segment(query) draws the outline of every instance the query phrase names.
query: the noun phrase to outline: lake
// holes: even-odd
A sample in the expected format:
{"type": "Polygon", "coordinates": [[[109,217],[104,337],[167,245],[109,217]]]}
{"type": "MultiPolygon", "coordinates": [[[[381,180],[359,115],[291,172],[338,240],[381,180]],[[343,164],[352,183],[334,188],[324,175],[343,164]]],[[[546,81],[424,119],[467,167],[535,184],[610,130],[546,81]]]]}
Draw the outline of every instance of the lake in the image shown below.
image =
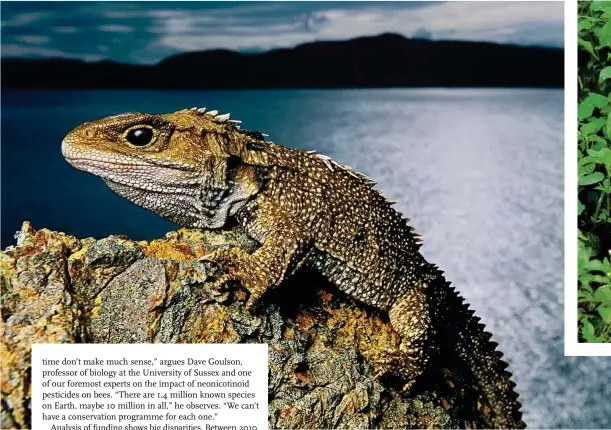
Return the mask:
{"type": "Polygon", "coordinates": [[[61,140],[68,131],[82,122],[126,111],[167,112],[195,106],[216,109],[244,121],[243,127],[270,133],[270,139],[292,148],[315,149],[376,179],[387,198],[399,201],[397,208],[411,218],[413,227],[425,237],[422,251],[428,260],[439,265],[472,305],[501,346],[517,383],[529,427],[611,427],[610,357],[563,357],[563,139],[563,90],[499,89],[373,89],[367,90],[188,91],[2,91],[2,248],[14,243],[13,234],[26,219],[37,228],[47,227],[81,237],[123,234],[137,240],[156,238],[177,227],[113,194],[100,179],[71,168],[60,153],[61,140]]]}

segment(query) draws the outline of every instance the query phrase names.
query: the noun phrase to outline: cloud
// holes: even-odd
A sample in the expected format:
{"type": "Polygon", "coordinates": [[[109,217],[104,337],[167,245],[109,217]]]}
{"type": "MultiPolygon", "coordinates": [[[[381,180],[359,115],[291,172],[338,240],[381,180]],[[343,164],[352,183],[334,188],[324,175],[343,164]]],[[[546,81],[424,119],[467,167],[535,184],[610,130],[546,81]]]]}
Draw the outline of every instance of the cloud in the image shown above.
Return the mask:
{"type": "Polygon", "coordinates": [[[23,13],[17,14],[10,18],[2,21],[2,27],[15,27],[27,25],[46,18],[52,15],[46,12],[32,12],[30,13],[23,13]]]}
{"type": "Polygon", "coordinates": [[[310,13],[305,16],[303,20],[304,25],[304,29],[309,32],[316,32],[330,21],[323,14],[315,13],[310,13]]]}
{"type": "Polygon", "coordinates": [[[293,34],[287,33],[282,35],[281,41],[277,35],[264,35],[249,34],[247,38],[241,37],[233,37],[229,39],[224,35],[169,35],[160,37],[158,41],[151,45],[152,48],[159,47],[166,48],[170,48],[176,51],[192,51],[221,48],[239,50],[255,50],[268,49],[276,47],[293,46],[311,40],[302,34],[293,34]]]}
{"type": "Polygon", "coordinates": [[[433,35],[430,31],[423,27],[421,27],[414,32],[411,37],[413,38],[420,39],[431,39],[433,35]]]}
{"type": "Polygon", "coordinates": [[[113,24],[109,25],[102,25],[98,26],[98,30],[104,32],[123,33],[127,33],[134,32],[135,29],[133,27],[124,25],[118,25],[113,24]]]}
{"type": "Polygon", "coordinates": [[[458,40],[489,41],[502,43],[543,44],[563,45],[563,33],[556,28],[563,25],[564,16],[562,2],[450,2],[446,3],[433,3],[417,8],[401,8],[401,3],[394,8],[381,8],[370,3],[363,3],[362,8],[346,8],[335,6],[330,9],[322,10],[299,16],[291,21],[279,20],[268,22],[257,21],[248,16],[213,16],[207,11],[192,11],[182,14],[177,11],[170,13],[155,12],[161,17],[149,31],[160,34],[159,40],[151,44],[151,49],[162,48],[177,50],[199,50],[219,48],[242,50],[295,46],[294,45],[315,40],[337,40],[389,32],[395,32],[406,36],[439,40],[443,39],[458,40]],[[555,35],[542,38],[541,29],[555,35]]]}
{"type": "Polygon", "coordinates": [[[104,57],[100,55],[95,55],[79,53],[70,53],[55,49],[20,45],[16,44],[1,44],[2,55],[5,57],[20,57],[24,56],[33,57],[49,57],[72,58],[82,59],[86,61],[98,61],[104,59],[104,57]]]}
{"type": "Polygon", "coordinates": [[[64,33],[68,34],[72,33],[76,33],[79,31],[76,27],[68,26],[55,26],[57,27],[53,27],[52,30],[57,33],[64,33]]]}
{"type": "MultiPolygon", "coordinates": [[[[384,33],[397,33],[405,36],[439,40],[465,40],[563,47],[563,2],[468,2],[229,2],[124,2],[7,2],[2,5],[2,37],[13,44],[26,47],[37,44],[32,35],[48,38],[44,47],[65,53],[74,51],[93,56],[100,54],[99,46],[107,46],[107,57],[123,62],[154,63],[170,55],[186,51],[213,49],[231,49],[249,52],[288,47],[319,40],[341,40],[384,33]],[[109,45],[108,37],[128,33],[130,37],[109,45]]],[[[38,39],[39,46],[46,39],[38,39]]]]}
{"type": "Polygon", "coordinates": [[[410,35],[425,27],[433,39],[446,38],[468,40],[485,40],[505,42],[511,41],[501,36],[498,30],[519,29],[523,31],[538,27],[564,23],[563,3],[549,2],[449,2],[447,3],[434,3],[429,6],[416,9],[380,10],[370,6],[357,10],[336,9],[321,12],[327,19],[327,25],[319,30],[318,37],[335,39],[353,37],[357,34],[378,34],[384,32],[395,32],[406,35],[410,35]]]}
{"type": "Polygon", "coordinates": [[[280,2],[242,2],[222,1],[220,2],[195,2],[186,4],[182,3],[182,9],[177,7],[175,3],[170,6],[168,2],[156,2],[146,3],[152,9],[109,10],[102,13],[102,16],[106,18],[125,19],[152,18],[178,18],[191,15],[196,15],[201,16],[205,15],[216,19],[237,16],[248,16],[266,14],[272,14],[281,11],[291,11],[295,6],[280,2]],[[159,5],[166,3],[169,8],[155,8],[159,5]]]}
{"type": "Polygon", "coordinates": [[[49,42],[50,38],[46,36],[32,35],[25,35],[23,36],[17,36],[16,35],[15,40],[23,43],[36,45],[45,44],[49,42]]]}

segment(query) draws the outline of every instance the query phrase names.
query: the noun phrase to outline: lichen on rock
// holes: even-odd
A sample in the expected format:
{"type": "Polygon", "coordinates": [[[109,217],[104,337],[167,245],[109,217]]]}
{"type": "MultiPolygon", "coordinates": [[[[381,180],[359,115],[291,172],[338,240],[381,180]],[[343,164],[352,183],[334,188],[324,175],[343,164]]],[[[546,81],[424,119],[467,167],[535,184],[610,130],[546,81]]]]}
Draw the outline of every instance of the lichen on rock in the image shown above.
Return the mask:
{"type": "Polygon", "coordinates": [[[98,240],[91,238],[82,239],[45,229],[36,230],[25,221],[17,244],[0,253],[2,308],[2,399],[1,428],[29,428],[31,390],[30,377],[31,343],[269,343],[269,428],[423,428],[488,426],[488,411],[481,407],[468,372],[457,364],[445,362],[442,354],[437,354],[425,376],[407,391],[403,390],[405,382],[391,375],[380,375],[380,362],[398,349],[398,337],[383,314],[352,301],[315,273],[303,270],[266,295],[259,306],[250,311],[245,308],[247,293],[240,288],[218,291],[212,282],[222,271],[212,263],[197,259],[214,249],[237,247],[252,253],[258,245],[240,230],[210,231],[182,229],[150,242],[136,242],[119,235],[98,240]]]}

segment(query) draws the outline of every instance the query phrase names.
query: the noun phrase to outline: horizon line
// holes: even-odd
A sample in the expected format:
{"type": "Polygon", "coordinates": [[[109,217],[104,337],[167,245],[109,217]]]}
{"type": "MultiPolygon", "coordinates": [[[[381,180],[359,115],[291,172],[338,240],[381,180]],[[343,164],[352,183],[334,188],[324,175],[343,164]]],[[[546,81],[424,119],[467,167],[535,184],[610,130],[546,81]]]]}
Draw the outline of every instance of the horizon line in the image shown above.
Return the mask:
{"type": "Polygon", "coordinates": [[[531,44],[504,43],[493,41],[486,41],[443,39],[432,39],[413,37],[408,37],[398,33],[388,32],[378,33],[380,34],[365,35],[347,39],[325,39],[302,43],[289,47],[277,47],[259,51],[249,50],[238,50],[223,48],[216,48],[201,50],[184,51],[169,55],[154,63],[132,63],[124,62],[112,59],[87,60],[82,58],[62,56],[3,56],[0,48],[0,61],[8,60],[12,61],[16,60],[21,61],[47,61],[51,60],[72,61],[78,61],[89,64],[112,63],[123,65],[143,67],[152,67],[157,65],[170,58],[188,54],[221,51],[236,53],[246,56],[253,55],[259,55],[275,51],[288,50],[292,50],[302,46],[311,45],[321,43],[342,43],[364,39],[379,38],[385,36],[394,36],[405,40],[414,41],[420,41],[428,43],[447,43],[481,45],[493,45],[506,47],[529,48],[564,51],[566,47],[562,47],[547,45],[531,44]]]}

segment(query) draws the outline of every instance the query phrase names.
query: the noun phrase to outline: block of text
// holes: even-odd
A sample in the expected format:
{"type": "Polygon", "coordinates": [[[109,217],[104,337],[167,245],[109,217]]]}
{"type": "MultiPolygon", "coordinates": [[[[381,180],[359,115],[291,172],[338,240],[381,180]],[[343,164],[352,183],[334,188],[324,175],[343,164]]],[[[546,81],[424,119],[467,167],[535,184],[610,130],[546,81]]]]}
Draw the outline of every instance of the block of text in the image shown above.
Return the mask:
{"type": "Polygon", "coordinates": [[[262,344],[33,344],[32,359],[32,425],[34,429],[65,430],[166,430],[176,428],[195,430],[267,430],[267,402],[268,348],[262,344]]]}

